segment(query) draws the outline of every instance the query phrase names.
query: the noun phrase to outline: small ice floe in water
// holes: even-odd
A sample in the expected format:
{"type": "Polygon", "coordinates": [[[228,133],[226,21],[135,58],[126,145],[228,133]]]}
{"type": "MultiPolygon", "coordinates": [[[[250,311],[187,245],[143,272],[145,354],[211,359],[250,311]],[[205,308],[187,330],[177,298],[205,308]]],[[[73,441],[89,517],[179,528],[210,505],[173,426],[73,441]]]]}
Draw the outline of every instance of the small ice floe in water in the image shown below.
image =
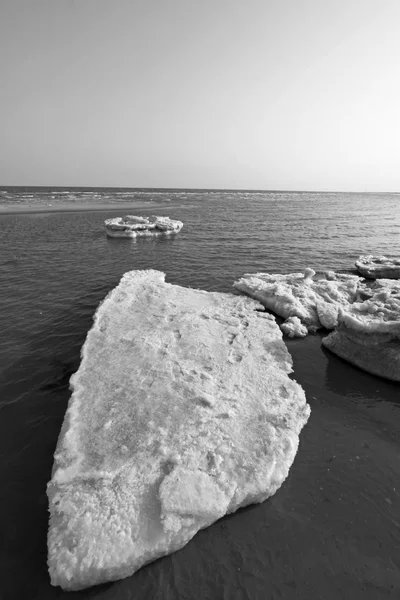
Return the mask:
{"type": "Polygon", "coordinates": [[[391,279],[400,279],[400,259],[394,259],[383,256],[361,255],[355,263],[358,270],[363,277],[374,279],[380,278],[391,279]]]}
{"type": "Polygon", "coordinates": [[[307,421],[310,411],[302,388],[288,376],[292,369],[292,361],[273,317],[259,310],[261,304],[245,296],[196,290],[165,283],[163,273],[155,271],[132,271],[125,274],[120,283],[99,306],[82,350],[82,360],[78,372],[71,378],[72,394],[58,442],[52,476],[47,488],[50,510],[50,523],[48,537],[48,560],[51,583],[70,591],[129,576],[145,564],[182,547],[199,531],[228,513],[248,504],[261,502],[276,492],[286,478],[297,451],[300,431],[307,421]]]}
{"type": "MultiPolygon", "coordinates": [[[[362,281],[360,277],[353,275],[337,274],[330,271],[314,279],[315,270],[308,268],[302,273],[295,273],[284,275],[263,273],[247,274],[233,284],[235,288],[258,300],[267,308],[283,318],[297,317],[308,330],[313,331],[323,327],[331,330],[337,325],[338,307],[348,305],[356,299],[358,282],[362,281]]],[[[292,336],[296,335],[296,328],[291,327],[292,336]]],[[[303,335],[304,329],[297,329],[303,335]]],[[[283,329],[287,334],[287,330],[283,325],[283,329]]]]}
{"type": "Polygon", "coordinates": [[[400,283],[387,279],[381,279],[368,288],[370,297],[339,311],[338,325],[335,331],[321,341],[324,346],[342,358],[370,373],[395,381],[400,381],[400,283]]]}
{"type": "Polygon", "coordinates": [[[118,217],[105,220],[105,226],[107,235],[111,237],[117,237],[134,238],[138,236],[164,234],[176,234],[182,229],[183,223],[177,220],[173,220],[168,217],[162,217],[158,216],[146,217],[128,215],[124,217],[118,217]]]}

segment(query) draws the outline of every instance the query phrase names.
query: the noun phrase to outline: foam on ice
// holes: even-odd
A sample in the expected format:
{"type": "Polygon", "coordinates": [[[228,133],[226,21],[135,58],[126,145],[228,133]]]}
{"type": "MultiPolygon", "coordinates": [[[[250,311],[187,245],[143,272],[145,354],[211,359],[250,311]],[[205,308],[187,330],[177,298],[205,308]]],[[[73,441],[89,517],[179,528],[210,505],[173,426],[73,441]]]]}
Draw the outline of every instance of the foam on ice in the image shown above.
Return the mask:
{"type": "Polygon", "coordinates": [[[123,237],[134,238],[138,236],[164,234],[172,234],[177,233],[183,228],[183,223],[177,220],[173,220],[168,217],[153,216],[148,218],[129,215],[123,217],[118,217],[105,220],[105,226],[107,235],[111,237],[123,237]]]}
{"type": "Polygon", "coordinates": [[[400,279],[400,259],[390,258],[385,256],[363,255],[358,258],[355,264],[358,270],[363,277],[374,279],[380,278],[391,279],[400,279]]]}
{"type": "Polygon", "coordinates": [[[359,276],[337,274],[331,271],[315,279],[315,270],[307,269],[302,273],[294,273],[286,275],[265,273],[247,274],[233,284],[235,288],[258,300],[268,309],[286,319],[296,317],[311,331],[324,327],[332,330],[337,324],[338,310],[339,306],[347,306],[355,300],[357,295],[357,287],[360,280],[359,276]]]}
{"type": "Polygon", "coordinates": [[[156,271],[132,271],[124,275],[120,283],[106,298],[98,309],[83,348],[80,369],[70,380],[73,391],[57,445],[52,478],[48,485],[50,520],[48,539],[48,562],[52,584],[73,590],[129,576],[143,565],[184,546],[196,533],[224,515],[250,503],[262,501],[275,493],[287,476],[297,451],[299,434],[310,413],[302,388],[288,377],[292,362],[273,317],[259,310],[259,303],[244,296],[188,289],[165,283],[164,274],[156,271]]]}

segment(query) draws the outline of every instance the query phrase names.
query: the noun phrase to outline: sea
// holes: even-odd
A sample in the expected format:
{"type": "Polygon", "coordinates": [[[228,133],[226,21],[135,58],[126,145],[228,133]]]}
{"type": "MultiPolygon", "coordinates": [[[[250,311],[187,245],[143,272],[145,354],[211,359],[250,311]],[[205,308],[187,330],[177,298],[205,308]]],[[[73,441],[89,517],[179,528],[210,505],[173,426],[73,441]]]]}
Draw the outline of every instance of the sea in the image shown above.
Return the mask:
{"type": "Polygon", "coordinates": [[[49,585],[46,540],[48,522],[46,486],[51,474],[53,454],[70,395],[69,380],[80,364],[80,351],[99,303],[128,270],[155,269],[166,272],[166,281],[183,286],[235,294],[232,283],[244,274],[257,272],[282,273],[299,272],[307,268],[355,273],[354,264],[360,254],[379,254],[400,258],[400,195],[268,191],[53,188],[0,188],[0,491],[0,600],[100,599],[105,600],[375,600],[400,598],[400,386],[362,371],[346,363],[320,346],[324,331],[303,339],[284,339],[293,358],[293,377],[303,386],[312,414],[301,434],[299,450],[287,480],[273,497],[261,504],[252,505],[222,519],[196,535],[182,550],[149,564],[127,579],[72,593],[49,585]],[[107,239],[103,220],[126,214],[167,216],[184,222],[183,230],[174,237],[107,239]]]}

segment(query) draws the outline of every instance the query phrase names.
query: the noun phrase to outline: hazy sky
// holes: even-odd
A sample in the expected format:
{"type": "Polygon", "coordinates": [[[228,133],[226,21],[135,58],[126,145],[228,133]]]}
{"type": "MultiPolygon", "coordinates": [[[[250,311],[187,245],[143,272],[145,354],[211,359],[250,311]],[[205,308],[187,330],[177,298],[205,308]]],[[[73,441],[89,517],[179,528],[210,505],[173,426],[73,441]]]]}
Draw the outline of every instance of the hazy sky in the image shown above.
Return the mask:
{"type": "Polygon", "coordinates": [[[376,191],[400,191],[400,0],[0,0],[0,185],[55,185],[189,187],[376,191]]]}

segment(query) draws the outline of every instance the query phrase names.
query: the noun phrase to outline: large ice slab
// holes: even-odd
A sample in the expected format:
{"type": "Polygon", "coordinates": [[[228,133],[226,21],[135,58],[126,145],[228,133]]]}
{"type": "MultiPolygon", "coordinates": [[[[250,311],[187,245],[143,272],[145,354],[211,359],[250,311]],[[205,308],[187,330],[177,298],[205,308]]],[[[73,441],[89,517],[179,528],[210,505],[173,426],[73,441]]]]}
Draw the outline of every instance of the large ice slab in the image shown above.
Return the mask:
{"type": "Polygon", "coordinates": [[[274,494],[287,476],[297,451],[299,434],[310,413],[302,388],[288,377],[292,362],[273,317],[258,310],[259,303],[244,296],[187,289],[164,282],[164,274],[156,271],[133,271],[127,273],[99,307],[83,348],[80,368],[71,380],[73,392],[58,441],[52,477],[48,487],[50,522],[48,538],[49,570],[52,584],[73,590],[128,576],[144,564],[184,546],[198,530],[244,505],[262,501],[274,494]]]}
{"type": "MultiPolygon", "coordinates": [[[[315,271],[308,268],[302,273],[295,273],[284,275],[263,273],[247,274],[233,284],[235,288],[258,300],[268,309],[287,320],[295,316],[310,330],[314,330],[324,327],[332,330],[337,324],[338,310],[340,306],[347,306],[356,299],[360,277],[352,275],[338,274],[330,271],[314,279],[315,271]]],[[[300,336],[305,332],[299,329],[294,329],[289,323],[289,328],[284,326],[284,330],[292,331],[294,336],[298,330],[300,336]]]]}
{"type": "Polygon", "coordinates": [[[400,279],[400,259],[390,258],[385,256],[363,255],[358,258],[355,264],[358,270],[363,277],[374,279],[380,278],[391,279],[400,279]]]}
{"type": "Polygon", "coordinates": [[[143,217],[128,215],[127,216],[108,219],[104,222],[107,235],[111,237],[124,237],[133,238],[145,235],[174,234],[179,232],[183,228],[183,223],[177,220],[173,220],[168,217],[153,216],[151,217],[143,217]]]}
{"type": "Polygon", "coordinates": [[[381,279],[365,290],[366,299],[361,302],[356,302],[346,309],[340,311],[338,326],[335,331],[322,340],[324,346],[345,360],[373,374],[395,381],[400,381],[400,282],[381,279]]]}

